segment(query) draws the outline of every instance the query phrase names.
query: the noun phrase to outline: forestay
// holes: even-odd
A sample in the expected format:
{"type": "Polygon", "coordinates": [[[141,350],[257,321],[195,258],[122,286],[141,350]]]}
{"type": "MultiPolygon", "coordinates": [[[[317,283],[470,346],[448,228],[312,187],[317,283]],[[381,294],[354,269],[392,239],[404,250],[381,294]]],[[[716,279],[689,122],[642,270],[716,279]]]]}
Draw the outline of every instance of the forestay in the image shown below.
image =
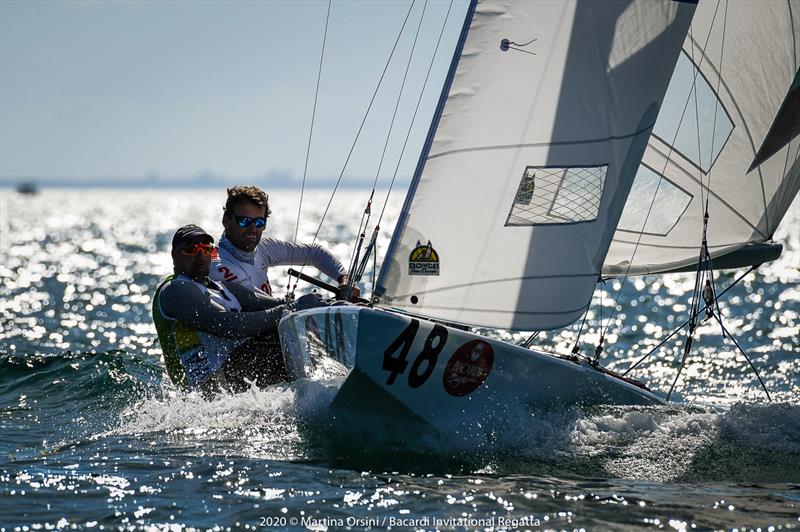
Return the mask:
{"type": "Polygon", "coordinates": [[[543,329],[560,327],[575,321],[587,307],[665,92],[695,7],[691,2],[622,0],[605,2],[560,0],[529,2],[481,2],[471,7],[443,96],[384,263],[376,290],[382,304],[453,322],[516,329],[543,329]]]}
{"type": "Polygon", "coordinates": [[[718,257],[752,243],[770,240],[800,187],[800,165],[798,157],[800,118],[800,0],[762,1],[702,1],[697,9],[655,127],[604,266],[605,274],[639,274],[666,271],[697,263],[702,240],[704,205],[703,195],[709,193],[708,244],[712,257],[718,257]]]}

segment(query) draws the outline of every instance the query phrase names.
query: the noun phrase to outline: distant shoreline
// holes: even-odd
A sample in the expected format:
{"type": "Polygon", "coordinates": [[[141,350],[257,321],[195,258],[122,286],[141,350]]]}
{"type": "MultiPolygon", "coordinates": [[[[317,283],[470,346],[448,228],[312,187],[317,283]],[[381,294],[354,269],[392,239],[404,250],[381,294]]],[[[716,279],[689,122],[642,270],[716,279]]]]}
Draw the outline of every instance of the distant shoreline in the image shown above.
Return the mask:
{"type": "MultiPolygon", "coordinates": [[[[279,180],[271,181],[224,180],[204,181],[195,180],[179,181],[165,181],[99,180],[95,182],[81,181],[31,180],[0,180],[0,189],[14,189],[24,184],[31,184],[40,189],[87,189],[91,188],[138,189],[218,189],[230,187],[239,184],[255,185],[265,189],[294,189],[299,190],[302,186],[301,182],[279,180]]],[[[372,188],[373,184],[372,180],[342,181],[339,185],[339,189],[357,189],[372,188]]],[[[306,182],[305,189],[332,189],[336,184],[335,180],[327,181],[306,182]]],[[[407,188],[409,181],[395,181],[394,188],[407,188]]],[[[382,181],[377,184],[377,188],[388,188],[388,182],[382,181]]]]}

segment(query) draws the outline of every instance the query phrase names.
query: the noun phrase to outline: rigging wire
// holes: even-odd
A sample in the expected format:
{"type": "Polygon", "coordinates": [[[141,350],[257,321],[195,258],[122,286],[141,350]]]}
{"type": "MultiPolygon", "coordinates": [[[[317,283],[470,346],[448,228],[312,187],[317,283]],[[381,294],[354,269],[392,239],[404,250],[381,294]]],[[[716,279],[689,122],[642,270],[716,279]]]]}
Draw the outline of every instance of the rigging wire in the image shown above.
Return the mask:
{"type": "MultiPolygon", "coordinates": [[[[698,151],[700,163],[700,180],[701,198],[700,207],[703,219],[702,238],[698,258],[695,280],[692,293],[689,326],[684,343],[683,353],[678,370],[667,395],[667,401],[669,401],[682,372],[693,344],[693,336],[696,329],[700,294],[706,274],[704,263],[708,251],[707,244],[708,213],[705,207],[705,202],[702,194],[703,186],[702,155],[698,151]]],[[[696,85],[694,89],[695,99],[696,123],[698,150],[700,150],[699,113],[697,107],[696,85]]],[[[694,63],[694,42],[690,29],[690,39],[692,43],[692,62],[694,63]]]]}
{"type": "Polygon", "coordinates": [[[583,328],[587,318],[589,310],[591,306],[591,299],[586,309],[583,316],[575,342],[571,351],[572,354],[575,355],[579,354],[580,351],[579,344],[582,334],[583,328]]]}
{"type": "MultiPolygon", "coordinates": [[[[635,362],[632,366],[622,373],[622,376],[625,376],[647,359],[688,324],[691,320],[687,319],[686,321],[674,330],[657,345],[635,362]]],[[[758,265],[753,266],[735,280],[718,295],[719,298],[726,293],[745,278],[745,277],[758,268],[758,265]]],[[[706,309],[705,305],[701,310],[701,312],[706,309]]]]}
{"type": "Polygon", "coordinates": [[[375,228],[369,245],[359,266],[360,254],[371,212],[371,205],[384,160],[395,122],[412,60],[429,0],[425,0],[411,48],[391,119],[389,128],[373,183],[372,191],[365,211],[366,219],[364,230],[357,239],[357,243],[354,247],[354,253],[348,277],[348,283],[344,293],[344,299],[347,300],[353,288],[360,280],[369,258],[371,249],[375,244],[379,227],[375,228]]]}
{"type": "Polygon", "coordinates": [[[525,348],[529,348],[532,343],[539,335],[542,331],[538,330],[539,331],[534,331],[531,335],[530,333],[529,337],[520,345],[525,348]]]}
{"type": "MultiPolygon", "coordinates": [[[[308,138],[303,177],[302,182],[296,223],[293,242],[297,242],[298,233],[304,193],[304,188],[306,183],[310,152],[316,113],[321,76],[324,59],[325,48],[329,23],[332,0],[329,0],[328,3],[323,37],[314,100],[308,138]]],[[[291,275],[287,285],[287,292],[293,294],[299,279],[295,280],[294,287],[288,289],[291,284],[291,275]]]]}
{"type": "Polygon", "coordinates": [[[428,0],[425,0],[421,14],[407,62],[397,99],[395,105],[387,136],[376,173],[372,189],[374,193],[378,181],[393,128],[396,118],[405,85],[412,60],[416,47],[420,31],[424,18],[427,7],[428,0]]]}
{"type": "Polygon", "coordinates": [[[380,225],[386,209],[398,172],[401,161],[408,143],[409,138],[430,76],[432,69],[453,5],[453,0],[450,0],[449,6],[429,65],[411,121],[402,147],[401,152],[390,183],[377,223],[380,225]]]}
{"type": "MultiPolygon", "coordinates": [[[[711,188],[711,176],[713,168],[714,156],[714,151],[716,136],[717,115],[720,104],[719,96],[715,100],[711,142],[711,147],[708,177],[708,188],[709,192],[706,196],[705,206],[706,214],[708,211],[708,205],[711,188]]],[[[725,10],[723,18],[722,36],[721,43],[719,65],[717,76],[718,76],[715,94],[719,95],[722,76],[725,40],[727,24],[727,16],[729,0],[725,1],[725,10]]],[[[699,114],[698,116],[698,125],[699,123],[699,114]]]]}
{"type": "MultiPolygon", "coordinates": [[[[390,63],[415,4],[416,0],[412,0],[411,4],[396,38],[386,63],[361,122],[347,156],[345,162],[334,186],[334,188],[321,218],[317,229],[312,240],[311,246],[313,246],[316,242],[327,214],[329,211],[333,200],[344,175],[346,169],[362,131],[367,118],[371,110],[380,87],[384,79],[390,63]]],[[[307,264],[311,249],[311,247],[309,247],[300,269],[300,274],[307,264]]]]}
{"type": "MultiPolygon", "coordinates": [[[[744,357],[758,379],[767,397],[771,401],[769,393],[757,369],[746,353],[724,325],[719,301],[719,297],[740,281],[748,274],[756,269],[758,265],[753,266],[720,294],[716,293],[713,262],[708,246],[709,199],[711,194],[711,188],[716,130],[716,120],[720,101],[716,100],[712,129],[711,148],[707,183],[703,184],[702,154],[696,84],[693,84],[692,92],[695,98],[696,125],[700,178],[701,203],[700,205],[703,221],[702,235],[693,290],[690,317],[685,322],[627,370],[623,376],[636,367],[687,325],[689,326],[685,341],[680,365],[667,395],[669,401],[676,386],[691,350],[694,331],[712,318],[716,320],[720,326],[724,338],[729,339],[744,357]],[[705,310],[705,318],[697,325],[697,317],[705,310]],[[700,309],[700,298],[702,297],[704,304],[700,309]]],[[[721,84],[727,16],[728,0],[726,5],[723,23],[719,66],[718,70],[717,95],[721,84]]],[[[692,47],[692,63],[694,63],[694,41],[690,29],[690,39],[692,47]]],[[[706,47],[713,25],[713,21],[706,40],[706,47]]]]}
{"type": "Polygon", "coordinates": [[[373,246],[373,264],[371,284],[371,289],[370,294],[374,293],[376,283],[377,263],[377,246],[373,246]]]}
{"type": "MultiPolygon", "coordinates": [[[[742,354],[756,375],[769,400],[769,393],[756,368],[748,356],[724,325],[719,304],[719,296],[716,291],[712,259],[707,242],[709,215],[708,211],[716,131],[716,123],[719,101],[716,101],[712,129],[711,149],[707,182],[703,183],[702,152],[697,85],[696,81],[700,65],[695,68],[693,83],[664,166],[665,171],[676,139],[684,118],[689,99],[694,95],[696,128],[699,166],[700,204],[703,219],[702,240],[699,252],[695,282],[693,289],[690,317],[686,322],[629,369],[633,369],[686,325],[689,325],[679,368],[667,395],[669,401],[676,386],[691,350],[695,328],[701,326],[711,318],[716,319],[722,330],[723,338],[728,337],[742,354]],[[706,318],[697,326],[698,313],[706,310],[706,318]],[[705,303],[703,309],[699,309],[701,294],[705,303]]],[[[727,13],[728,1],[726,5],[723,21],[720,61],[718,72],[717,93],[721,84],[725,36],[727,25],[727,13]]],[[[643,225],[643,230],[646,225],[663,177],[661,176],[643,225]]],[[[703,49],[707,47],[719,7],[718,1],[703,49]]],[[[695,42],[690,29],[689,37],[691,45],[692,63],[695,64],[694,57],[695,42]]],[[[642,237],[641,231],[632,255],[635,255],[642,237]]],[[[615,305],[606,327],[610,327],[616,309],[615,305]]],[[[632,261],[631,259],[623,283],[627,279],[632,261]]],[[[602,350],[602,335],[597,350],[602,350]]],[[[621,287],[616,299],[621,296],[621,287]]]]}
{"type": "MultiPolygon", "coordinates": [[[[396,180],[400,165],[402,161],[425,91],[442,39],[453,5],[453,0],[451,0],[438,37],[418,99],[397,161],[381,211],[366,252],[365,257],[360,266],[354,279],[349,280],[355,283],[360,279],[366,267],[366,258],[369,254],[369,250],[372,249],[374,256],[372,285],[370,294],[374,294],[376,284],[375,271],[377,264],[377,239],[384,214],[396,180]]],[[[375,183],[373,186],[373,194],[375,187],[375,183]]],[[[370,300],[374,301],[371,295],[370,300]]]]}
{"type": "Polygon", "coordinates": [[[600,291],[599,319],[600,327],[599,325],[600,337],[595,349],[593,364],[597,364],[603,351],[603,346],[605,338],[605,332],[603,328],[603,310],[605,290],[605,280],[603,280],[601,275],[600,282],[602,285],[600,291]]]}
{"type": "MultiPolygon", "coordinates": [[[[628,278],[646,226],[653,208],[659,190],[664,179],[663,175],[670,161],[676,140],[685,116],[691,96],[695,89],[697,78],[699,74],[699,65],[695,70],[691,88],[684,104],[682,112],[671,143],[662,168],[655,191],[651,199],[641,230],[638,235],[633,251],[615,299],[615,303],[608,319],[608,323],[603,328],[603,332],[607,331],[617,311],[618,302],[625,284],[628,278]]],[[[708,44],[718,11],[720,1],[718,0],[704,45],[704,49],[708,44]]],[[[692,47],[694,45],[694,40],[690,38],[692,47]]],[[[702,193],[702,183],[701,185],[701,195],[702,193]]]]}
{"type": "MultiPolygon", "coordinates": [[[[700,116],[699,112],[697,88],[696,84],[693,84],[691,94],[693,95],[695,112],[696,135],[697,139],[698,159],[700,190],[700,194],[701,196],[699,205],[702,213],[704,211],[707,201],[706,194],[704,194],[703,173],[701,138],[700,131],[700,116]]],[[[692,29],[690,25],[689,34],[691,45],[691,61],[693,65],[695,64],[694,53],[694,40],[692,34],[692,29]]]]}
{"type": "MultiPolygon", "coordinates": [[[[718,323],[722,331],[723,339],[728,338],[742,354],[756,375],[769,400],[771,401],[768,391],[760,375],[749,357],[725,326],[722,320],[722,315],[716,290],[714,277],[713,262],[708,246],[707,238],[709,217],[708,208],[708,196],[710,196],[711,168],[709,168],[708,177],[708,191],[703,216],[703,230],[700,256],[698,260],[695,288],[693,295],[693,308],[684,350],[684,354],[677,374],[667,397],[669,399],[679,378],[692,344],[692,338],[699,305],[699,297],[701,292],[706,305],[706,320],[702,323],[713,317],[718,323]]],[[[724,49],[725,22],[723,22],[722,49],[720,55],[720,66],[718,74],[718,89],[722,73],[722,61],[724,49]]],[[[713,136],[712,138],[712,157],[713,155],[713,136]]],[[[726,16],[727,14],[727,1],[726,3],[726,16]]]]}
{"type": "MultiPolygon", "coordinates": [[[[711,145],[709,166],[707,188],[708,192],[705,198],[703,218],[704,222],[702,246],[705,252],[705,259],[707,262],[708,276],[705,283],[709,288],[719,314],[719,309],[711,255],[708,249],[707,240],[707,232],[709,216],[709,199],[711,195],[711,181],[713,169],[717,117],[720,101],[718,97],[714,99],[715,101],[711,140],[711,145]]],[[[725,0],[725,9],[723,20],[721,44],[716,93],[718,95],[721,83],[723,67],[724,50],[725,38],[727,26],[727,16],[729,0],[725,0]]],[[[699,142],[699,115],[697,116],[698,130],[698,144],[699,142]]],[[[702,174],[701,176],[701,191],[702,189],[702,174]]]]}
{"type": "Polygon", "coordinates": [[[714,316],[722,329],[724,334],[723,336],[729,338],[744,357],[755,374],[764,391],[769,402],[772,402],[769,392],[757,369],[745,351],[744,351],[735,338],[727,329],[723,323],[720,316],[714,315],[714,316]]]}

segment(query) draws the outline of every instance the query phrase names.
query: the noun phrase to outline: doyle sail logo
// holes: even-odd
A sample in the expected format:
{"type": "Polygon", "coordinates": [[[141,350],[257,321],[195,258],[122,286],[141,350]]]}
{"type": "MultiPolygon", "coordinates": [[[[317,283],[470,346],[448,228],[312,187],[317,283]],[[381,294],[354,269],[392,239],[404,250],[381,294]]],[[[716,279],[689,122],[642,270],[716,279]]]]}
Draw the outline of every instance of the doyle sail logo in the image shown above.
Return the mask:
{"type": "Polygon", "coordinates": [[[438,254],[432,246],[430,241],[424,245],[419,240],[416,246],[411,252],[409,258],[409,275],[439,275],[440,267],[438,254]]]}

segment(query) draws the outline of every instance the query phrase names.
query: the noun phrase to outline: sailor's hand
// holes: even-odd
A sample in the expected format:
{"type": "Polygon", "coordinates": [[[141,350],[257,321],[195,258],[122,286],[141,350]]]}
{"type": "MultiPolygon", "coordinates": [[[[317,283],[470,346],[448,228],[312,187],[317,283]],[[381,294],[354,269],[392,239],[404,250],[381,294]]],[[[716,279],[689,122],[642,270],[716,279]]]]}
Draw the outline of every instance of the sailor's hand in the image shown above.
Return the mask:
{"type": "Polygon", "coordinates": [[[293,302],[286,306],[292,311],[298,311],[327,306],[324,300],[316,293],[309,293],[298,298],[293,302]]]}
{"type": "Polygon", "coordinates": [[[359,289],[356,285],[351,287],[349,302],[355,302],[359,299],[361,294],[359,289]]]}
{"type": "MultiPolygon", "coordinates": [[[[345,292],[348,284],[349,278],[347,274],[342,274],[338,279],[339,286],[339,290],[336,296],[338,300],[344,299],[345,292]]],[[[360,289],[355,285],[351,287],[349,301],[354,303],[360,296],[360,289]]]]}

